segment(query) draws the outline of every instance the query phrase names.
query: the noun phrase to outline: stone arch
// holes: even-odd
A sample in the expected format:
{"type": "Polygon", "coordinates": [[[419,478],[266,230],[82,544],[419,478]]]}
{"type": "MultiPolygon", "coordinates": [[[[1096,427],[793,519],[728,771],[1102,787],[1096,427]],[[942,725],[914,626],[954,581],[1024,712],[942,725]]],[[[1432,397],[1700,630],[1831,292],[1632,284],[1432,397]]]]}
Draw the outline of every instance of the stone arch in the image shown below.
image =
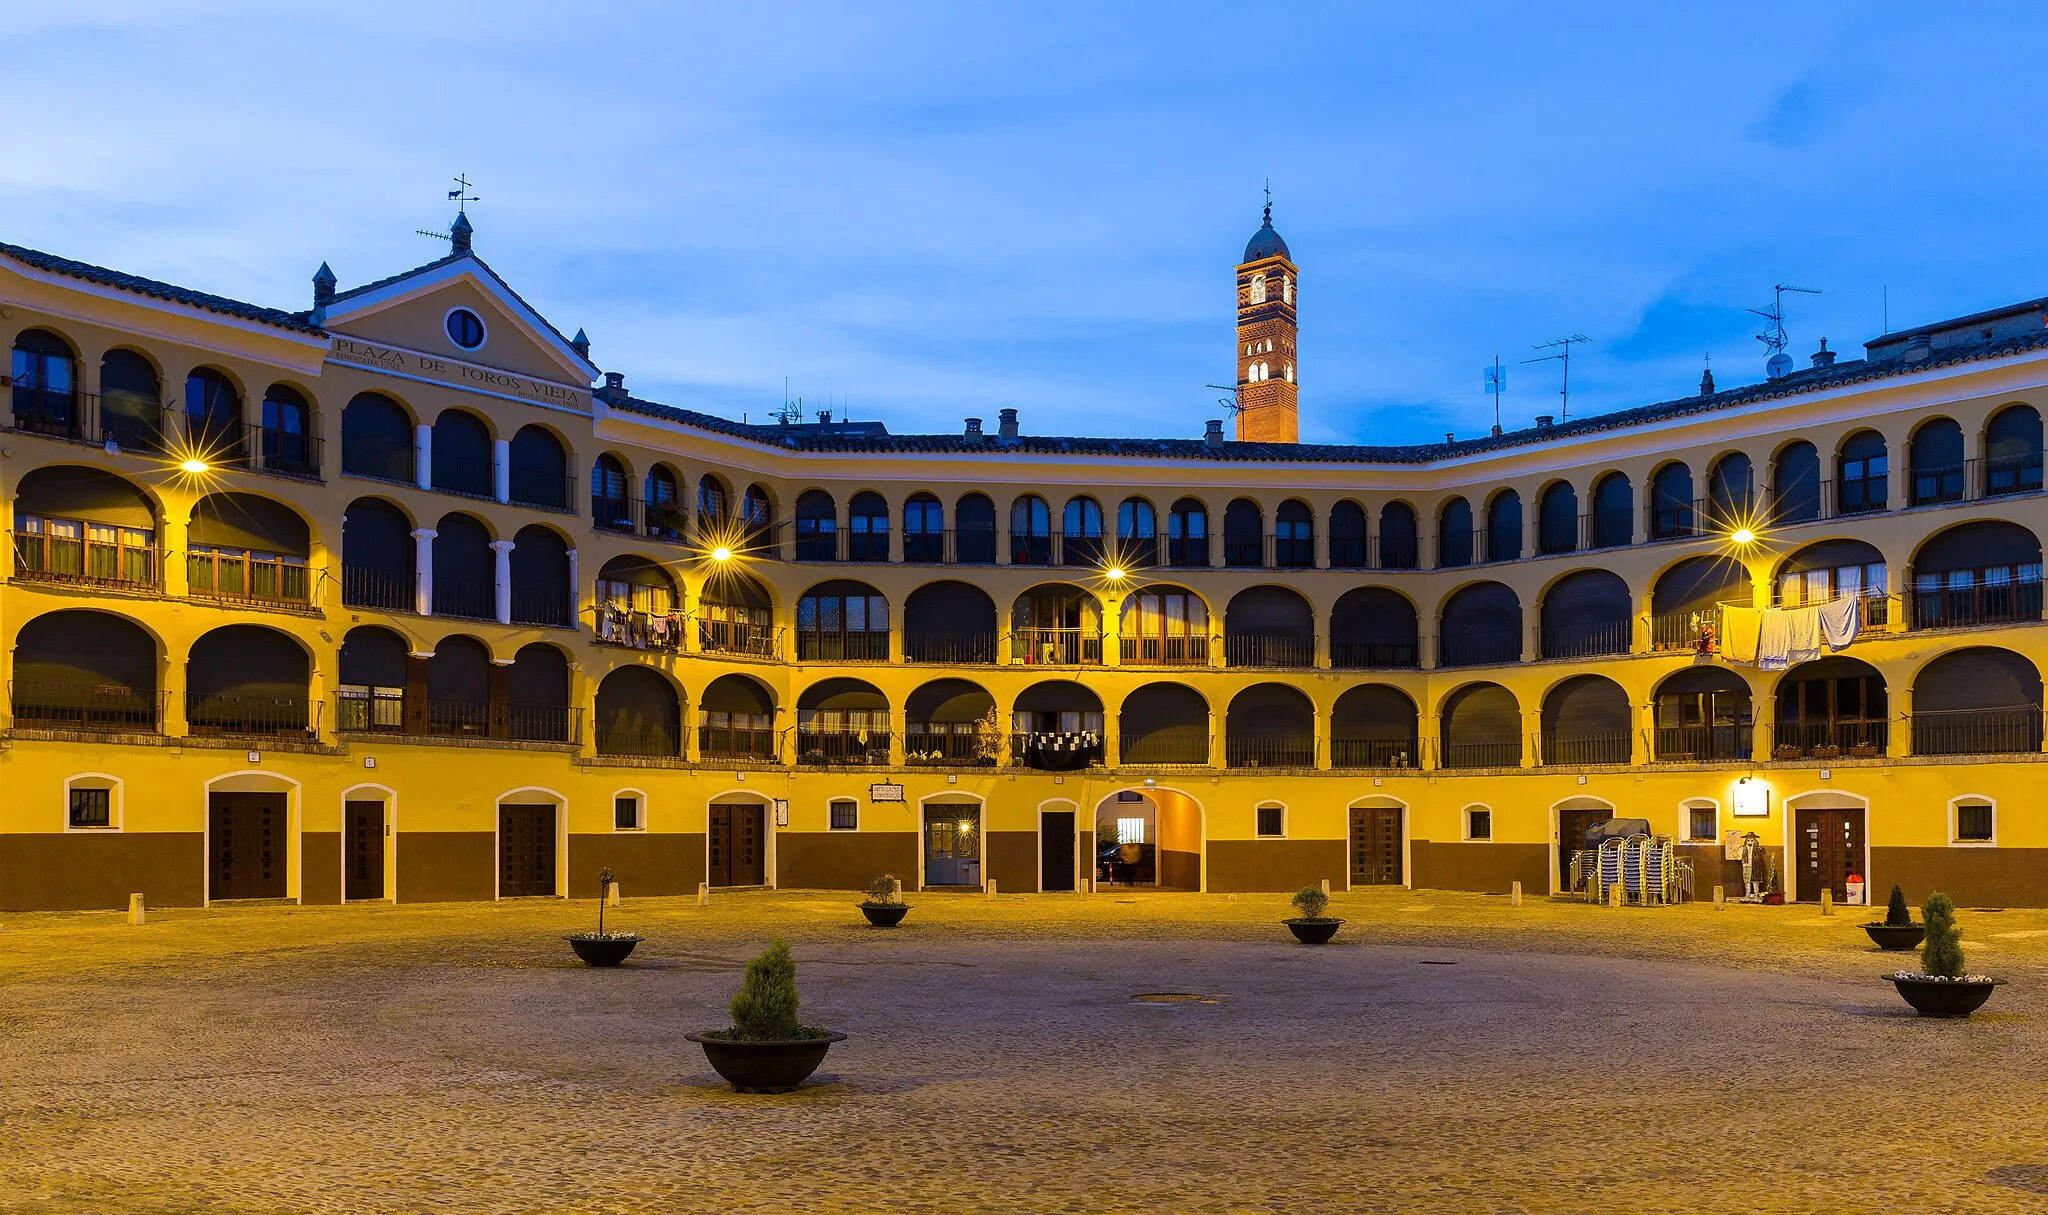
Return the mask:
{"type": "Polygon", "coordinates": [[[1440,714],[1439,737],[1439,768],[1519,767],[1522,759],[1521,710],[1513,694],[1497,683],[1481,682],[1461,686],[1446,696],[1440,714]]]}
{"type": "Polygon", "coordinates": [[[1225,611],[1225,657],[1229,666],[1307,667],[1315,664],[1315,614],[1307,599],[1290,587],[1261,584],[1235,593],[1225,611]]]}
{"type": "Polygon", "coordinates": [[[2043,741],[2042,679],[2039,669],[2025,656],[2001,647],[1979,646],[1952,650],[1933,659],[1917,670],[1912,687],[1912,746],[1914,755],[2039,753],[2043,741]]]}
{"type": "Polygon", "coordinates": [[[162,650],[158,639],[141,625],[113,613],[84,609],[66,609],[30,617],[15,635],[11,695],[15,728],[151,733],[160,727],[162,706],[158,675],[162,650]]]}
{"type": "Polygon", "coordinates": [[[1415,701],[1399,688],[1382,684],[1362,684],[1347,689],[1336,699],[1331,716],[1331,763],[1333,768],[1412,768],[1420,766],[1419,715],[1415,701]]]}
{"type": "Polygon", "coordinates": [[[1626,581],[1607,569],[1587,569],[1568,573],[1548,585],[1539,606],[1540,656],[1545,659],[1574,658],[1629,653],[1634,631],[1633,599],[1626,581]]]}
{"type": "Polygon", "coordinates": [[[1205,765],[1209,762],[1210,708],[1200,693],[1185,684],[1170,682],[1147,683],[1129,693],[1118,707],[1118,723],[1121,763],[1134,765],[1205,765]]]}
{"type": "Polygon", "coordinates": [[[1414,668],[1419,664],[1419,623],[1415,605],[1405,595],[1385,587],[1363,586],[1346,591],[1334,604],[1330,620],[1330,666],[1347,669],[1414,668]]]}
{"type": "Polygon", "coordinates": [[[225,625],[203,634],[195,641],[187,658],[187,721],[192,734],[299,736],[302,741],[313,732],[310,693],[311,658],[303,644],[285,632],[257,625],[225,625]]]}
{"type": "Polygon", "coordinates": [[[1511,588],[1502,583],[1489,581],[1470,584],[1453,592],[1443,602],[1438,621],[1438,663],[1445,667],[1497,665],[1518,662],[1522,651],[1522,620],[1520,600],[1511,588]]]}
{"type": "Polygon", "coordinates": [[[965,582],[946,580],[923,584],[909,594],[904,605],[904,659],[911,662],[972,663],[985,664],[995,662],[998,631],[996,606],[985,590],[965,582]]]}
{"type": "Polygon", "coordinates": [[[1546,694],[1541,709],[1541,762],[1547,765],[1625,764],[1630,761],[1633,731],[1633,711],[1628,696],[1618,683],[1604,676],[1588,674],[1565,679],[1546,694]]]}
{"type": "Polygon", "coordinates": [[[1315,766],[1316,716],[1314,703],[1299,689],[1286,684],[1263,683],[1245,688],[1232,697],[1226,713],[1226,763],[1232,768],[1311,768],[1315,766]]]}
{"type": "Polygon", "coordinates": [[[681,704],[676,687],[664,674],[648,666],[633,665],[614,669],[601,679],[596,694],[596,750],[603,755],[676,756],[681,753],[681,704]]]}

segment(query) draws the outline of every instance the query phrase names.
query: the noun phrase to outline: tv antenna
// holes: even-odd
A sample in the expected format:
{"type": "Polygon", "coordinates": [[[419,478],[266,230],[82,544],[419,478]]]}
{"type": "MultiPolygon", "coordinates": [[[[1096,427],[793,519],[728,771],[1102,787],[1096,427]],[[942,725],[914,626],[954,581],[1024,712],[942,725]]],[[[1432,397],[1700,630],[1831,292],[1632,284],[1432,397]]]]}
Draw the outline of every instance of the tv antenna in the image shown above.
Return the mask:
{"type": "Polygon", "coordinates": [[[1501,432],[1501,399],[1504,394],[1506,381],[1505,373],[1497,354],[1492,365],[1484,369],[1485,375],[1485,389],[1494,399],[1494,421],[1493,432],[1497,437],[1501,432]]]}
{"type": "Polygon", "coordinates": [[[1232,387],[1210,384],[1205,387],[1225,392],[1231,395],[1219,399],[1218,404],[1233,415],[1243,412],[1243,407],[1239,402],[1236,388],[1232,387]]]}
{"type": "Polygon", "coordinates": [[[1751,313],[1764,319],[1770,324],[1765,332],[1754,336],[1771,352],[1766,363],[1767,376],[1774,379],[1782,377],[1790,371],[1793,361],[1784,351],[1788,341],[1784,323],[1783,295],[1787,292],[1821,294],[1820,289],[1808,289],[1780,283],[1774,286],[1774,301],[1769,309],[1748,309],[1751,313]]]}
{"type": "MultiPolygon", "coordinates": [[[[449,201],[458,201],[458,216],[466,214],[466,203],[473,201],[480,201],[480,197],[470,193],[473,184],[467,181],[466,174],[458,174],[453,180],[458,184],[456,189],[448,191],[446,196],[449,201]]],[[[435,239],[453,241],[451,233],[426,230],[416,230],[416,234],[430,237],[435,239]]]]}
{"type": "Polygon", "coordinates": [[[1554,353],[1520,361],[1524,364],[1556,360],[1562,363],[1562,374],[1560,419],[1568,418],[1569,382],[1569,363],[1572,345],[1589,343],[1590,339],[1582,333],[1544,343],[1531,345],[1534,350],[1557,350],[1554,353]]]}

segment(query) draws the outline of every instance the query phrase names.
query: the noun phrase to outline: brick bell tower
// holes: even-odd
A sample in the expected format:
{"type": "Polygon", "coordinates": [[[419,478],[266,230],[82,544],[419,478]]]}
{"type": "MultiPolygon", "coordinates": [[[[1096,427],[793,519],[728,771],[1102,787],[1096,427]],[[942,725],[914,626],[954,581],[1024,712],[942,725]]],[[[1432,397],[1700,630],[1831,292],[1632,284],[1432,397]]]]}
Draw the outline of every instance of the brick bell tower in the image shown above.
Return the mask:
{"type": "Polygon", "coordinates": [[[1239,405],[1236,430],[1238,441],[1298,443],[1296,316],[1297,271],[1285,243],[1272,226],[1268,201],[1262,227],[1253,235],[1237,268],[1237,381],[1239,405]]]}

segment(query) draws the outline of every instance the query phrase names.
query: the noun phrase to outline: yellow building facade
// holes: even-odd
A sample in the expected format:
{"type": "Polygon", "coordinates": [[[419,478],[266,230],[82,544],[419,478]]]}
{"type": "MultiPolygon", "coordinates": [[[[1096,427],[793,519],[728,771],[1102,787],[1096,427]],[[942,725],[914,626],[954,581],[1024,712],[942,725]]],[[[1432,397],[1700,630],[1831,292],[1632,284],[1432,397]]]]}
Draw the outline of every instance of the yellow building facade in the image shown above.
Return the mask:
{"type": "Polygon", "coordinates": [[[885,872],[920,886],[1056,892],[1107,880],[1222,892],[1379,883],[1533,893],[1570,889],[1589,828],[1640,819],[1691,865],[1694,896],[1744,889],[1741,848],[1796,901],[1898,884],[1976,904],[2048,904],[2048,831],[2026,791],[2042,777],[2041,426],[2048,356],[2041,301],[1905,332],[1766,382],[1477,440],[1401,448],[1293,444],[1295,268],[1283,245],[1259,250],[1286,318],[1274,359],[1241,332],[1238,365],[1288,418],[1282,441],[1120,440],[1027,436],[1014,412],[940,436],[834,421],[742,424],[640,399],[534,311],[476,255],[464,217],[446,259],[348,291],[322,266],[306,311],[254,306],[0,245],[0,336],[12,349],[0,471],[13,548],[0,591],[7,715],[0,745],[0,908],[85,908],[245,899],[416,901],[589,894],[609,867],[630,894],[686,894],[711,886],[861,887],[885,872]]]}

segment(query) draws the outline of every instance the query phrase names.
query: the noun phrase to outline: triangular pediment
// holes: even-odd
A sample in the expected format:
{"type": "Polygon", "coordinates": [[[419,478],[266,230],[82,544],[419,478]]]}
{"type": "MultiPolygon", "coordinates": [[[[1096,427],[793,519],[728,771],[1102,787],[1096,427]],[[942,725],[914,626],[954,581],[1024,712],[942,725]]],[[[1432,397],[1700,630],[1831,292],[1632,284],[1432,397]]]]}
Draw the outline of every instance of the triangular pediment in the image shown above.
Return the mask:
{"type": "Polygon", "coordinates": [[[567,339],[506,285],[498,275],[473,255],[460,254],[340,295],[326,309],[324,325],[330,332],[553,382],[587,386],[596,379],[599,370],[572,347],[567,339]],[[456,309],[467,309],[482,322],[483,342],[475,348],[460,347],[450,334],[449,318],[456,309]]]}

